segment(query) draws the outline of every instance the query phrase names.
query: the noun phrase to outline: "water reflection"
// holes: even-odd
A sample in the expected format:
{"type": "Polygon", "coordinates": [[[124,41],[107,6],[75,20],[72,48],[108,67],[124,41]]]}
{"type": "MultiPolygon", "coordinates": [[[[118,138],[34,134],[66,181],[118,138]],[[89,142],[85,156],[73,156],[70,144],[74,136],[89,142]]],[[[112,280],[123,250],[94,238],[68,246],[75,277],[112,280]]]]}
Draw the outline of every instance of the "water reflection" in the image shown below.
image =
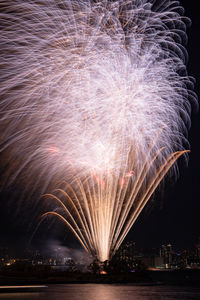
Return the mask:
{"type": "Polygon", "coordinates": [[[16,300],[20,299],[21,300],[156,300],[181,299],[179,300],[199,299],[200,292],[200,288],[187,287],[163,286],[143,286],[121,285],[117,285],[91,284],[64,284],[60,285],[49,285],[48,289],[43,292],[28,293],[0,293],[0,300],[4,300],[9,299],[16,300]]]}
{"type": "Polygon", "coordinates": [[[38,292],[31,293],[33,292],[29,293],[25,292],[26,293],[17,292],[19,293],[0,293],[0,298],[1,300],[6,299],[4,300],[9,299],[7,300],[11,299],[15,299],[17,300],[20,299],[18,300],[38,299],[36,300],[40,299],[40,297],[41,293],[36,293],[38,292]]]}

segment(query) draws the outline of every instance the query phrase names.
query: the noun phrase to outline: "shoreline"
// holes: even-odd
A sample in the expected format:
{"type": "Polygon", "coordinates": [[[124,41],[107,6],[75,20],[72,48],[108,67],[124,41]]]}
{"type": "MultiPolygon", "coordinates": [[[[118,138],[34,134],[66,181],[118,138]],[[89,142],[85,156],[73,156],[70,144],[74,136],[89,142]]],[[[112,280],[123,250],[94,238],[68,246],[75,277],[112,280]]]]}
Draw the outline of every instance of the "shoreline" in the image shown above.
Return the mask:
{"type": "Polygon", "coordinates": [[[58,272],[50,273],[46,272],[34,273],[36,274],[26,273],[22,272],[17,274],[0,274],[0,286],[4,286],[13,285],[17,286],[26,285],[40,285],[63,284],[127,284],[145,286],[163,285],[196,286],[200,286],[200,270],[174,270],[169,272],[163,271],[149,271],[130,273],[108,274],[105,275],[88,273],[70,272],[58,272]]]}

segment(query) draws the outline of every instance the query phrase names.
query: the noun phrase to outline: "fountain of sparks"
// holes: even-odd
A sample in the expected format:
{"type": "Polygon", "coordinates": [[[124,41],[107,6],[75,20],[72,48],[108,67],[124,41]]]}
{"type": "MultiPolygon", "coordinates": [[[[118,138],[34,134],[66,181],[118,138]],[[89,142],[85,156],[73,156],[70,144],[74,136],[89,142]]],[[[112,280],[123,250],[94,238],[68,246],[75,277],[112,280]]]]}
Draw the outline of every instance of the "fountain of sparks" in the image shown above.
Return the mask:
{"type": "Polygon", "coordinates": [[[145,205],[169,169],[175,171],[175,163],[179,156],[187,153],[184,149],[187,144],[186,134],[190,119],[190,101],[196,102],[196,96],[193,91],[193,79],[187,75],[185,64],[187,54],[183,45],[187,39],[185,31],[189,20],[183,16],[183,10],[178,1],[140,0],[97,1],[43,0],[39,1],[25,0],[1,1],[0,13],[1,19],[0,78],[1,82],[0,127],[2,132],[0,150],[9,163],[5,177],[9,183],[24,180],[29,195],[40,188],[41,194],[45,193],[58,181],[65,180],[52,194],[44,194],[49,200],[53,199],[56,204],[55,210],[46,212],[43,216],[53,215],[63,220],[74,233],[84,248],[101,261],[108,259],[115,253],[145,205]]]}
{"type": "MultiPolygon", "coordinates": [[[[170,155],[155,169],[156,162],[163,149],[160,149],[149,162],[144,156],[144,164],[128,172],[123,172],[118,176],[109,174],[97,176],[93,174],[88,178],[75,176],[72,186],[66,182],[62,183],[62,188],[55,189],[54,193],[44,195],[48,200],[52,199],[57,205],[56,210],[45,212],[42,216],[54,215],[61,219],[73,232],[85,249],[100,261],[102,262],[111,258],[119,247],[140,213],[166,173],[180,156],[187,151],[178,151],[170,155]]],[[[128,165],[134,167],[135,162],[133,159],[132,164],[128,165]]]]}

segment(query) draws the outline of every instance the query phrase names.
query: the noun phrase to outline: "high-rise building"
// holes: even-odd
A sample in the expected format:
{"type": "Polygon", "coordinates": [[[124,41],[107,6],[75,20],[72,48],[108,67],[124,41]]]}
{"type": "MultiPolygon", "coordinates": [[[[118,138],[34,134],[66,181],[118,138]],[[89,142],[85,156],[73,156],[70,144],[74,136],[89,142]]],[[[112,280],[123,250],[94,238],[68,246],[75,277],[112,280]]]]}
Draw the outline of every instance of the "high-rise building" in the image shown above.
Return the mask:
{"type": "Polygon", "coordinates": [[[123,243],[118,250],[115,255],[115,256],[118,260],[123,261],[127,263],[132,262],[135,258],[136,250],[135,252],[135,247],[136,243],[132,241],[128,241],[130,242],[123,243]]]}
{"type": "Polygon", "coordinates": [[[171,268],[172,262],[172,246],[170,243],[166,245],[162,245],[160,251],[160,256],[163,257],[165,268],[171,268]]]}

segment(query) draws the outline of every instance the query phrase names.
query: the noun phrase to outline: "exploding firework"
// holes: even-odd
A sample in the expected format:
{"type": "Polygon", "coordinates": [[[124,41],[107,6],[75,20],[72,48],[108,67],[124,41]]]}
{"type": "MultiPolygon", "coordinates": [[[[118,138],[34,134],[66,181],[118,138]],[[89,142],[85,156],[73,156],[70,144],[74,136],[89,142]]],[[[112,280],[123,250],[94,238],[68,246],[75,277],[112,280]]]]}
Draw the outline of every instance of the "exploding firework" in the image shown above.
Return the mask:
{"type": "Polygon", "coordinates": [[[185,152],[187,128],[190,122],[190,102],[196,99],[193,89],[193,79],[188,77],[185,66],[186,51],[182,45],[186,42],[185,30],[189,20],[182,16],[183,10],[178,1],[163,0],[91,1],[48,0],[34,1],[10,0],[1,2],[1,60],[0,87],[1,101],[0,105],[1,149],[10,163],[7,167],[8,184],[25,177],[27,189],[34,191],[42,183],[41,193],[47,191],[56,181],[65,179],[60,188],[48,197],[58,204],[56,210],[47,212],[45,216],[51,214],[60,218],[70,227],[85,249],[98,257],[102,262],[114,254],[152,194],[170,168],[175,165],[177,158],[185,152]]]}

